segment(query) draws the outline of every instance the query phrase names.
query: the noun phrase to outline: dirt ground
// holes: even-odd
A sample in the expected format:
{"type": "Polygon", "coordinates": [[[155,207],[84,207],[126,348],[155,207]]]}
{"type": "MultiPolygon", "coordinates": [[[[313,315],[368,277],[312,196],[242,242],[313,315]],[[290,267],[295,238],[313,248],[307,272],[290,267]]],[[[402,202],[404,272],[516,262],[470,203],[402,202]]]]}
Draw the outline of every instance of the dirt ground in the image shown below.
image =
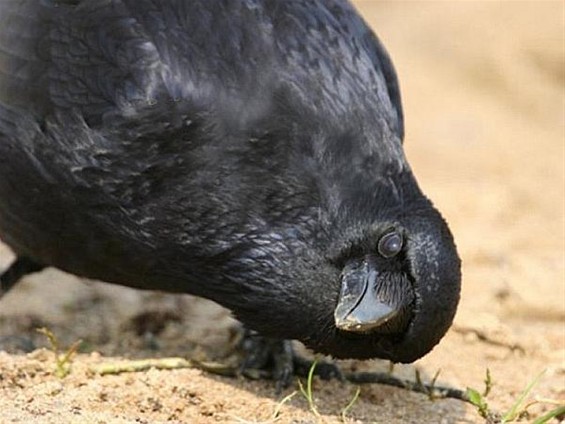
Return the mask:
{"type": "MultiPolygon", "coordinates": [[[[487,367],[494,383],[487,400],[491,409],[506,412],[528,383],[544,369],[545,373],[530,395],[529,420],[555,407],[551,402],[565,404],[565,300],[564,155],[565,133],[564,3],[560,1],[484,1],[400,2],[358,1],[358,8],[379,34],[394,59],[401,80],[407,125],[406,150],[420,184],[448,219],[456,238],[464,266],[462,301],[453,327],[434,352],[413,364],[394,368],[393,374],[414,380],[415,369],[428,382],[439,369],[438,384],[462,389],[473,387],[482,390],[487,367]]],[[[161,370],[100,376],[92,372],[92,366],[127,359],[178,356],[218,359],[227,354],[234,341],[233,321],[227,312],[206,301],[189,297],[146,293],[78,279],[54,270],[47,270],[27,279],[0,302],[0,341],[5,352],[0,352],[0,423],[149,423],[270,422],[283,396],[297,390],[297,384],[277,397],[272,382],[228,378],[193,369],[161,370]],[[74,358],[70,375],[63,379],[55,377],[53,353],[42,348],[26,354],[15,352],[48,346],[46,338],[33,329],[46,325],[65,347],[82,338],[82,352],[74,358]]],[[[363,385],[357,402],[346,412],[346,423],[484,423],[474,407],[457,400],[429,400],[427,396],[381,385],[363,385]]],[[[314,380],[314,398],[321,417],[315,415],[300,392],[280,407],[279,423],[342,422],[342,411],[357,390],[355,384],[314,380]]],[[[345,362],[343,367],[387,371],[388,362],[371,361],[362,363],[345,362]]],[[[7,248],[0,245],[0,270],[14,259],[7,248]]]]}

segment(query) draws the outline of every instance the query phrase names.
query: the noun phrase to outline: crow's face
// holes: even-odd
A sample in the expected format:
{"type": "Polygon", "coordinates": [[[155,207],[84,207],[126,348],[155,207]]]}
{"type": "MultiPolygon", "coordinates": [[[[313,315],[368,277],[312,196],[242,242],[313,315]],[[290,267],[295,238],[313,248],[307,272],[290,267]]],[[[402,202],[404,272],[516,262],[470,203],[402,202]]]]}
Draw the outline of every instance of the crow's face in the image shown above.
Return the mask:
{"type": "Polygon", "coordinates": [[[376,356],[398,362],[411,362],[426,354],[439,342],[451,324],[458,304],[460,288],[460,263],[452,237],[447,226],[437,211],[426,201],[423,206],[394,222],[378,226],[374,231],[375,241],[373,250],[354,255],[346,260],[340,275],[340,291],[334,313],[335,328],[328,352],[337,357],[365,357],[376,356]],[[339,349],[348,345],[347,349],[339,349]]]}

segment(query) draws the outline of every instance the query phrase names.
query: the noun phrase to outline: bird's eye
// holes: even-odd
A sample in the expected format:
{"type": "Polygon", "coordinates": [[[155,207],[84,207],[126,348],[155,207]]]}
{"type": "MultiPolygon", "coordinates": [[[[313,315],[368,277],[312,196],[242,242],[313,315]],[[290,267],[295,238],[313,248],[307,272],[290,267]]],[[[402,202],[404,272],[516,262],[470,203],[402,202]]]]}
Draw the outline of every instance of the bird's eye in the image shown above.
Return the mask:
{"type": "Polygon", "coordinates": [[[386,258],[391,258],[395,256],[402,250],[403,240],[402,235],[395,231],[383,235],[377,244],[378,251],[380,255],[386,258]]]}

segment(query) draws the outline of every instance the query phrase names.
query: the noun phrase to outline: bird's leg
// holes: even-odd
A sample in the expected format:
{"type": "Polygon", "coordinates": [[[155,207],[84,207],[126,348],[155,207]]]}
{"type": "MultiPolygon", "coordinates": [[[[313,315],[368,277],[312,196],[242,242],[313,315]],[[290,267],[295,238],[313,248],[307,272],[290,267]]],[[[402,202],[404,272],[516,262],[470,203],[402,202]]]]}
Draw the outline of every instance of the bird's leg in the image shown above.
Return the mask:
{"type": "Polygon", "coordinates": [[[19,257],[10,265],[11,266],[0,275],[0,299],[12,288],[20,281],[22,277],[28,274],[37,272],[42,270],[45,266],[34,261],[26,257],[19,257]]]}
{"type": "MultiPolygon", "coordinates": [[[[241,346],[244,358],[241,367],[241,373],[246,376],[258,378],[273,378],[276,382],[276,387],[278,392],[289,386],[294,376],[306,377],[314,361],[302,357],[294,351],[291,341],[264,337],[256,332],[249,330],[245,330],[241,346]]],[[[323,379],[342,378],[342,374],[336,364],[325,362],[318,362],[314,372],[323,379]]]]}

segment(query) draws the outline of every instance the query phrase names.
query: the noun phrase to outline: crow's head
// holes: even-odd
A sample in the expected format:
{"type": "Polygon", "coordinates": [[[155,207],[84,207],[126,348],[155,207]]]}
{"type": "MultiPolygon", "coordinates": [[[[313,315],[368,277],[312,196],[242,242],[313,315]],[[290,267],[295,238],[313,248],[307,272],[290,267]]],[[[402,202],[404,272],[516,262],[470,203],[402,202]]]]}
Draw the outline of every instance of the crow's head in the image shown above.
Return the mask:
{"type": "Polygon", "coordinates": [[[340,287],[333,315],[333,327],[330,337],[324,342],[327,346],[316,346],[316,348],[338,357],[379,357],[398,362],[412,362],[430,351],[441,339],[451,324],[458,304],[460,289],[460,263],[451,234],[444,220],[427,200],[422,199],[416,206],[393,219],[375,224],[365,239],[354,244],[348,255],[340,258],[340,287]]]}
{"type": "MultiPolygon", "coordinates": [[[[339,218],[320,233],[303,234],[298,227],[292,231],[292,242],[280,237],[272,243],[262,240],[261,275],[248,275],[248,281],[255,281],[253,290],[242,303],[233,307],[236,315],[249,326],[268,336],[300,340],[313,350],[339,358],[382,358],[397,362],[412,362],[429,352],[441,339],[451,324],[459,301],[461,276],[460,262],[452,236],[445,221],[427,198],[422,195],[411,177],[404,186],[413,184],[412,194],[405,195],[402,204],[382,200],[394,198],[394,193],[377,192],[375,202],[380,198],[381,209],[376,208],[372,218],[361,212],[365,207],[352,203],[348,213],[338,213],[339,218]]],[[[253,267],[258,263],[255,257],[253,267]]]]}
{"type": "MultiPolygon", "coordinates": [[[[421,191],[403,154],[400,143],[386,143],[382,141],[379,153],[373,154],[367,150],[340,155],[343,159],[334,159],[331,169],[339,169],[326,179],[338,182],[327,186],[334,187],[333,197],[327,196],[328,214],[325,236],[317,246],[317,251],[323,251],[325,262],[319,259],[317,271],[310,279],[314,292],[319,294],[319,298],[309,297],[315,316],[310,316],[309,321],[317,321],[317,330],[300,338],[308,345],[316,350],[342,358],[366,358],[377,357],[398,362],[412,362],[429,352],[442,338],[452,323],[459,301],[461,278],[461,265],[451,233],[444,219],[421,191]],[[383,159],[383,151],[388,153],[390,159],[383,159]]],[[[381,140],[395,140],[393,136],[381,140]]]]}

